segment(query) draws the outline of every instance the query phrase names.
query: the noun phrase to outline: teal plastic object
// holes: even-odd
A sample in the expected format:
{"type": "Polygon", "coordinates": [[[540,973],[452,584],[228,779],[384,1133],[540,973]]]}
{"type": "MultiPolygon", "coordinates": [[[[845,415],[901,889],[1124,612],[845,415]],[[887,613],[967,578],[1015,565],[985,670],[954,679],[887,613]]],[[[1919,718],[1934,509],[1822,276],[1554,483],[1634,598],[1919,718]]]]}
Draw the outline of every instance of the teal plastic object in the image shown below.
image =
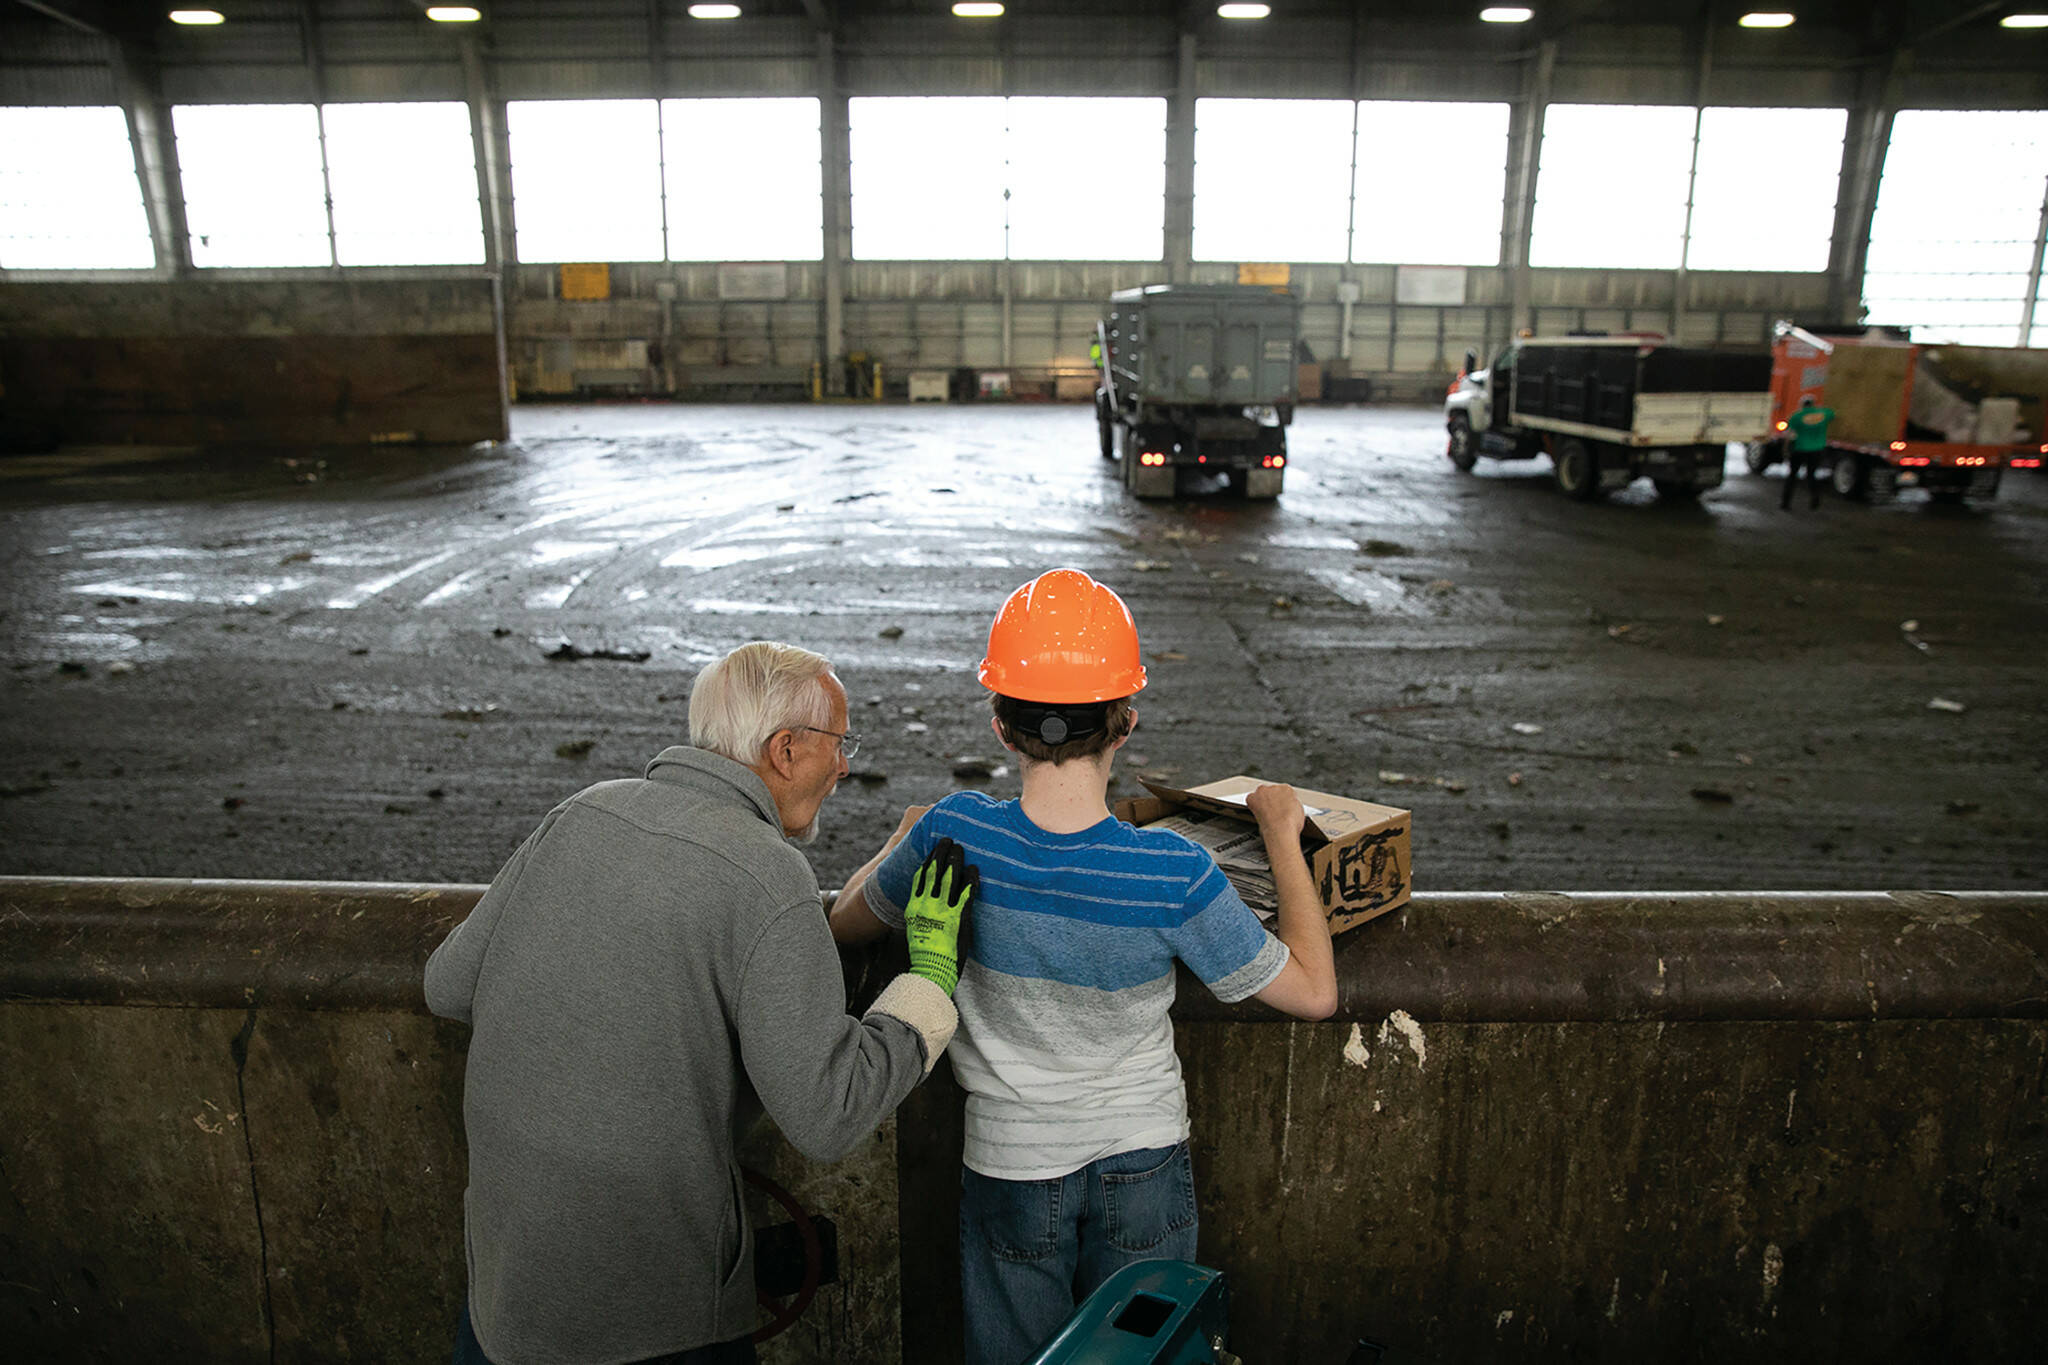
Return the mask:
{"type": "Polygon", "coordinates": [[[1117,1271],[1077,1309],[1062,1330],[1028,1365],[1212,1365],[1228,1330],[1228,1290],[1222,1272],[1177,1259],[1136,1262],[1117,1271]]]}

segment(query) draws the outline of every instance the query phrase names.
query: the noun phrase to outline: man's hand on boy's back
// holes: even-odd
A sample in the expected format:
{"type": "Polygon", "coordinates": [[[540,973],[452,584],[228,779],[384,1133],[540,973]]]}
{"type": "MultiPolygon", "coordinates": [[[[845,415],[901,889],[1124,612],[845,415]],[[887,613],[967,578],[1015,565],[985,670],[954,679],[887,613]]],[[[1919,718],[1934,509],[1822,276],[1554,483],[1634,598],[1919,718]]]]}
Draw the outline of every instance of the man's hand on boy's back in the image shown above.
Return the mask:
{"type": "Polygon", "coordinates": [[[978,887],[978,868],[965,860],[965,849],[949,838],[941,838],[915,875],[904,918],[912,972],[931,980],[950,995],[958,984],[959,944],[963,922],[978,887]]]}

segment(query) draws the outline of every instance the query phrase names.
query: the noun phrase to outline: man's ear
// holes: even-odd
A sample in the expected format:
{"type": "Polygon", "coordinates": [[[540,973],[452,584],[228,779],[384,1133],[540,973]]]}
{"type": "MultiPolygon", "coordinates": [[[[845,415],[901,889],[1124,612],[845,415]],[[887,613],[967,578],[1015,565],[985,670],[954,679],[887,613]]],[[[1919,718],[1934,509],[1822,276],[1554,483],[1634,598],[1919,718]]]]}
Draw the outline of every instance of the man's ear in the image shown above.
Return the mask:
{"type": "Polygon", "coordinates": [[[997,717],[991,715],[990,720],[992,731],[1006,750],[1013,752],[1017,752],[1015,745],[1010,742],[1004,731],[1000,721],[997,717]]]}
{"type": "Polygon", "coordinates": [[[1127,712],[1123,732],[1110,746],[1112,751],[1119,749],[1130,739],[1135,730],[1137,722],[1137,711],[1133,708],[1127,712]]]}
{"type": "Polygon", "coordinates": [[[795,732],[785,729],[771,735],[764,749],[764,761],[777,775],[786,779],[793,775],[795,766],[794,746],[795,742],[795,732]]]}

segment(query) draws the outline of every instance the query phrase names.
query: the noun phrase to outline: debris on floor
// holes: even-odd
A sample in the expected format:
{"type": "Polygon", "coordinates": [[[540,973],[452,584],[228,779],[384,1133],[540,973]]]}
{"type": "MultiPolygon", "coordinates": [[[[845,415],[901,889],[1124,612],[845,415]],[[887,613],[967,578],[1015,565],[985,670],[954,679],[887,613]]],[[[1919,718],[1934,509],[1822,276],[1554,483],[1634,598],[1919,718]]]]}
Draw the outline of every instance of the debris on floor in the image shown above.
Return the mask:
{"type": "Polygon", "coordinates": [[[577,645],[565,638],[559,638],[544,656],[551,661],[603,660],[627,662],[644,662],[651,657],[651,651],[612,647],[591,648],[577,645]]]}
{"type": "Polygon", "coordinates": [[[1962,713],[1967,709],[1964,704],[1944,697],[1936,696],[1929,701],[1926,709],[1950,713],[1962,713]]]}
{"type": "Polygon", "coordinates": [[[587,739],[567,742],[558,745],[555,750],[556,756],[565,759],[583,759],[594,749],[596,741],[587,739]]]}

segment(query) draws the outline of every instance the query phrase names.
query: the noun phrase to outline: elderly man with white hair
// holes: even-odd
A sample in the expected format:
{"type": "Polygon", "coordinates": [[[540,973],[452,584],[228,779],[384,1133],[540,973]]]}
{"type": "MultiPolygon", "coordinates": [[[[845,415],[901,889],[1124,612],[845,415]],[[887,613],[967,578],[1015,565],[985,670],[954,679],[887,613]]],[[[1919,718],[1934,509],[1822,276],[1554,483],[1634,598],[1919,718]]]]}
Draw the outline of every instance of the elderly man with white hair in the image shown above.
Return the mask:
{"type": "Polygon", "coordinates": [[[831,1161],[853,1150],[932,1068],[956,1028],[957,935],[972,870],[931,871],[924,948],[860,1019],[847,1015],[842,971],[809,862],[789,841],[808,841],[853,749],[845,692],[825,658],[784,644],[756,641],[703,670],[690,693],[690,745],[663,749],[640,778],[597,783],[558,805],[514,853],[465,922],[434,952],[425,972],[426,1001],[435,1013],[472,1024],[463,1104],[471,1180],[464,1200],[469,1289],[454,1359],[524,1365],[657,1361],[704,1365],[753,1359],[756,1294],[734,1142],[763,1110],[807,1157],[831,1161]]]}

